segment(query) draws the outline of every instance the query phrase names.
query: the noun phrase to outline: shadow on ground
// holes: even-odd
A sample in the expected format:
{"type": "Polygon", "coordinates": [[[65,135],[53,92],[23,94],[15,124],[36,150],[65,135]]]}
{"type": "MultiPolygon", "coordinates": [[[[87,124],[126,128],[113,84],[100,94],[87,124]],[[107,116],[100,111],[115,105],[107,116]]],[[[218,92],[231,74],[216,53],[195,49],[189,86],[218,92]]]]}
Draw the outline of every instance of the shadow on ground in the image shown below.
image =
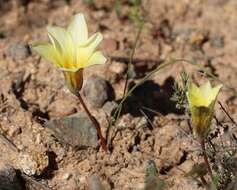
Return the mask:
{"type": "MultiPolygon", "coordinates": [[[[155,83],[151,80],[149,80],[145,82],[134,90],[131,96],[128,97],[124,104],[123,110],[122,114],[130,113],[132,116],[136,117],[143,116],[144,112],[151,120],[156,115],[160,113],[161,114],[165,115],[169,113],[183,114],[183,110],[180,110],[175,107],[175,102],[171,101],[170,99],[174,91],[173,88],[174,83],[174,79],[172,77],[168,77],[165,81],[161,86],[155,83]]],[[[133,86],[134,84],[130,85],[133,86]]]]}

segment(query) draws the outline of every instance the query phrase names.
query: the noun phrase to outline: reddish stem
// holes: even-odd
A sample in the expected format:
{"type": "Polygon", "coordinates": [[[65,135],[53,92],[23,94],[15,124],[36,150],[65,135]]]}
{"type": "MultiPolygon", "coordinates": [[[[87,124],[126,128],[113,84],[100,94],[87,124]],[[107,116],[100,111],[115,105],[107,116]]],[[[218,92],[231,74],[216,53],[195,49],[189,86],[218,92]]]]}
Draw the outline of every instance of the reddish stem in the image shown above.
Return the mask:
{"type": "Polygon", "coordinates": [[[101,145],[103,150],[107,152],[107,144],[105,139],[102,134],[100,126],[93,116],[91,114],[82,98],[79,92],[77,95],[77,96],[83,107],[89,118],[93,124],[96,129],[97,133],[98,137],[99,135],[100,143],[101,145]]]}
{"type": "Polygon", "coordinates": [[[207,184],[206,180],[205,180],[204,176],[200,176],[200,178],[204,186],[208,185],[207,184]]]}

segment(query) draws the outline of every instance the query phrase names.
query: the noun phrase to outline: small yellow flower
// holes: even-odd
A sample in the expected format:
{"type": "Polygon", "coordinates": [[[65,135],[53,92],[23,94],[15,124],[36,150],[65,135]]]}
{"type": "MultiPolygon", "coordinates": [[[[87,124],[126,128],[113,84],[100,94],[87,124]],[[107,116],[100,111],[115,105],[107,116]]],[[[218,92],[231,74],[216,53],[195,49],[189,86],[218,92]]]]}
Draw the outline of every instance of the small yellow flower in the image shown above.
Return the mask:
{"type": "Polygon", "coordinates": [[[44,43],[36,43],[32,46],[33,50],[38,53],[47,60],[63,71],[65,78],[67,84],[69,89],[72,93],[77,94],[81,88],[83,83],[83,68],[93,65],[98,64],[104,64],[106,61],[106,59],[100,51],[95,51],[96,48],[103,38],[101,33],[96,33],[88,38],[88,30],[86,22],[83,14],[79,13],[74,16],[72,21],[66,29],[59,27],[47,27],[48,35],[51,43],[46,42],[44,43]]]}
{"type": "Polygon", "coordinates": [[[214,107],[216,100],[218,94],[222,86],[223,85],[219,85],[213,88],[212,89],[211,85],[209,81],[199,87],[197,87],[194,83],[190,82],[188,87],[187,96],[188,101],[191,114],[192,122],[193,128],[194,126],[194,134],[201,138],[205,138],[210,130],[210,126],[214,111],[214,107]]]}

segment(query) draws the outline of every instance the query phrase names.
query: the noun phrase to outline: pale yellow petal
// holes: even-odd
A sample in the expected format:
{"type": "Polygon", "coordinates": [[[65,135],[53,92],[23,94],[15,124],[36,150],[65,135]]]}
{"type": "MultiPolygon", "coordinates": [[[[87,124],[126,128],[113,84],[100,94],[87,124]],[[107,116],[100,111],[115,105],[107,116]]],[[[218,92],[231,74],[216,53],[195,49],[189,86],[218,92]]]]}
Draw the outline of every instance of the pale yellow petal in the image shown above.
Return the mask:
{"type": "Polygon", "coordinates": [[[61,59],[60,55],[57,51],[51,44],[47,43],[37,43],[32,45],[32,49],[43,57],[47,60],[52,63],[58,67],[62,67],[61,59]]]}
{"type": "Polygon", "coordinates": [[[104,64],[106,61],[106,59],[100,51],[97,51],[94,53],[93,54],[89,59],[87,63],[88,64],[84,66],[87,66],[99,64],[104,64]]]}
{"type": "Polygon", "coordinates": [[[203,96],[203,97],[208,98],[211,93],[212,88],[210,82],[209,81],[200,86],[200,90],[203,96]]]}
{"type": "MultiPolygon", "coordinates": [[[[83,68],[88,66],[86,65],[90,65],[89,60],[92,56],[95,51],[96,48],[101,41],[102,39],[102,35],[100,33],[96,33],[96,34],[89,38],[86,44],[77,48],[77,60],[76,64],[78,68],[83,68]]],[[[93,62],[91,61],[90,61],[91,63],[93,62]]]]}
{"type": "Polygon", "coordinates": [[[63,67],[70,69],[75,67],[74,63],[76,62],[76,48],[75,48],[70,34],[64,29],[60,27],[49,27],[47,28],[49,35],[50,39],[54,46],[60,53],[63,60],[62,59],[63,65],[63,67]]]}
{"type": "Polygon", "coordinates": [[[194,83],[190,83],[188,89],[188,93],[187,95],[189,103],[191,106],[195,106],[199,107],[202,106],[207,107],[215,100],[222,85],[218,85],[217,87],[213,88],[212,89],[211,85],[209,81],[207,82],[199,87],[199,89],[194,83]]]}
{"type": "Polygon", "coordinates": [[[102,34],[100,33],[96,33],[90,37],[87,41],[85,45],[81,46],[84,48],[87,48],[88,52],[92,54],[95,50],[95,49],[99,44],[102,40],[103,38],[102,34]]]}
{"type": "Polygon", "coordinates": [[[75,64],[75,68],[84,68],[84,65],[86,65],[91,55],[90,51],[86,48],[79,48],[81,47],[77,48],[77,54],[76,52],[77,56],[76,62],[75,64]]]}
{"type": "Polygon", "coordinates": [[[68,27],[68,31],[72,37],[73,41],[76,45],[76,46],[85,44],[88,38],[88,30],[86,22],[83,14],[80,13],[75,15],[72,21],[68,27]]]}
{"type": "Polygon", "coordinates": [[[48,28],[47,26],[48,35],[50,39],[50,40],[53,45],[58,51],[62,53],[64,50],[66,46],[66,39],[65,39],[67,35],[66,36],[66,32],[65,29],[61,28],[62,27],[49,26],[48,28]]]}
{"type": "Polygon", "coordinates": [[[212,95],[211,99],[212,101],[215,100],[221,88],[222,88],[222,84],[221,84],[217,86],[212,89],[212,95]]]}
{"type": "Polygon", "coordinates": [[[212,89],[211,85],[209,81],[207,81],[207,82],[201,85],[199,89],[200,89],[201,95],[201,96],[203,100],[202,102],[203,106],[209,106],[209,103],[210,105],[212,101],[211,96],[212,89]]]}
{"type": "Polygon", "coordinates": [[[200,87],[201,92],[204,100],[205,100],[205,106],[208,106],[215,100],[222,85],[218,85],[217,87],[212,88],[210,83],[209,81],[207,82],[200,87]]]}
{"type": "Polygon", "coordinates": [[[187,95],[189,103],[192,106],[199,106],[201,100],[200,99],[200,90],[194,83],[190,82],[188,87],[188,91],[187,95]]]}

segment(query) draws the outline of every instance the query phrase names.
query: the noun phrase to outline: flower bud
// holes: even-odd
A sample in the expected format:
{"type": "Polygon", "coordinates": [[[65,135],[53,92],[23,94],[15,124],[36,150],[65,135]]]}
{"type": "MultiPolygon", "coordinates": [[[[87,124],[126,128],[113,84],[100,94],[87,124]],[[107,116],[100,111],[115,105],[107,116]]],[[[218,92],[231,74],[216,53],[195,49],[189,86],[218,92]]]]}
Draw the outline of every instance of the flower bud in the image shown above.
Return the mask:
{"type": "Polygon", "coordinates": [[[83,84],[83,69],[79,69],[79,70],[75,72],[71,71],[63,71],[63,72],[67,86],[70,91],[74,94],[77,95],[81,89],[83,84]]]}
{"type": "Polygon", "coordinates": [[[223,85],[219,85],[213,88],[212,89],[211,85],[209,81],[199,87],[197,87],[194,83],[190,82],[188,86],[187,97],[191,114],[192,123],[194,134],[200,138],[206,138],[210,130],[211,121],[213,117],[214,109],[215,104],[217,96],[222,86],[223,85]]]}

